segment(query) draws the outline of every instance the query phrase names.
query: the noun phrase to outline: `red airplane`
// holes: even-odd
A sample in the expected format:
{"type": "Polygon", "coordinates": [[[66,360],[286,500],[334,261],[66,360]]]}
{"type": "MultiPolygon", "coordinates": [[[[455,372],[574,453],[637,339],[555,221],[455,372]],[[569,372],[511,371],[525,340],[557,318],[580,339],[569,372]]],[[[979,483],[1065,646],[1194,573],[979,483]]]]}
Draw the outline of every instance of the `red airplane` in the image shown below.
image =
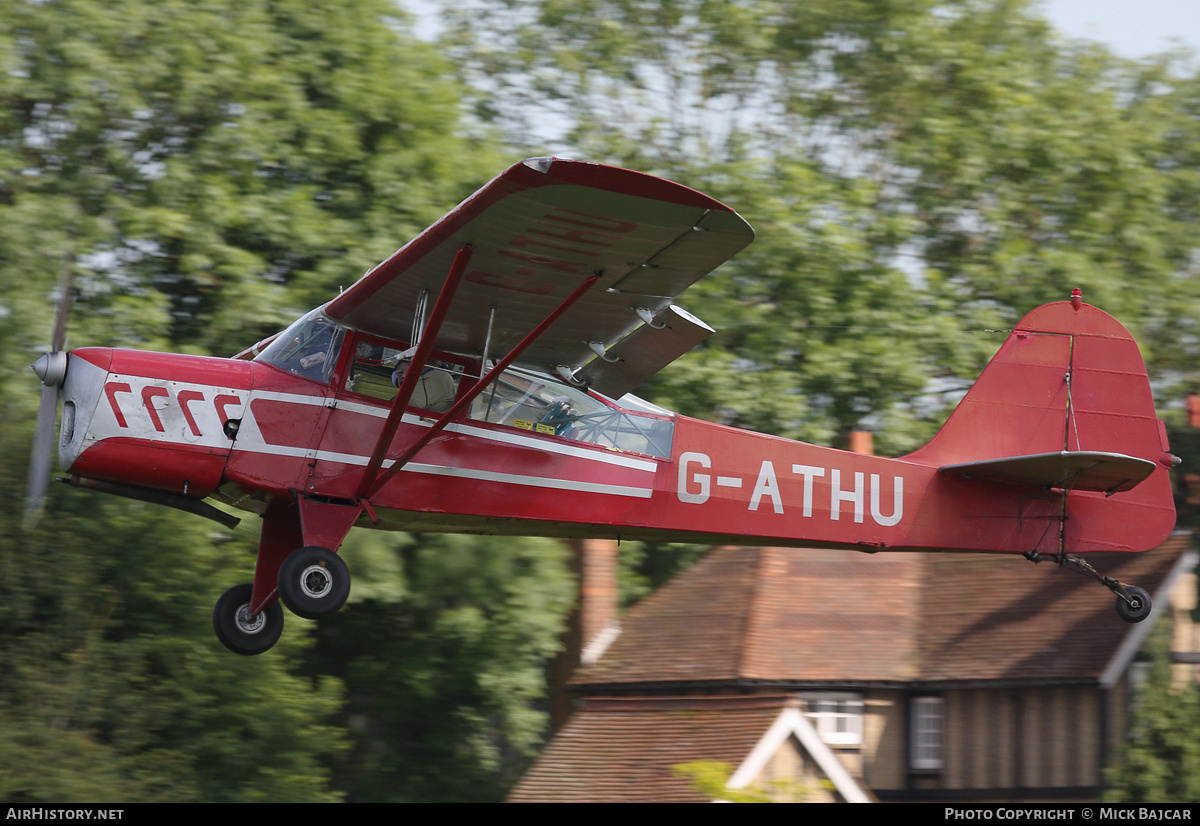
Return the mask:
{"type": "MultiPolygon", "coordinates": [[[[754,232],[730,207],[687,187],[631,171],[581,162],[536,157],[508,169],[327,304],[230,360],[89,346],[63,353],[61,311],[51,351],[34,366],[45,387],[38,440],[52,441],[57,395],[63,400],[59,460],[74,485],[179,507],[230,525],[238,520],[205,499],[262,516],[262,530],[253,583],[231,588],[214,607],[215,634],[233,652],[256,655],[272,647],[283,629],[281,602],[302,618],[328,617],[346,602],[351,579],[338,550],[352,526],[404,530],[906,551],[1006,552],[1051,559],[1092,576],[1114,591],[1120,616],[1138,622],[1152,609],[1146,591],[1097,574],[1078,554],[1090,551],[1142,551],[1159,545],[1173,529],[1176,514],[1167,470],[1174,464],[1138,348],[1121,324],[1075,295],[1026,315],[931,443],[895,460],[810,445],[679,416],[628,393],[713,331],[671,300],[748,244],[754,232]]],[[[47,485],[49,464],[35,453],[27,508],[35,514],[47,485]]]]}

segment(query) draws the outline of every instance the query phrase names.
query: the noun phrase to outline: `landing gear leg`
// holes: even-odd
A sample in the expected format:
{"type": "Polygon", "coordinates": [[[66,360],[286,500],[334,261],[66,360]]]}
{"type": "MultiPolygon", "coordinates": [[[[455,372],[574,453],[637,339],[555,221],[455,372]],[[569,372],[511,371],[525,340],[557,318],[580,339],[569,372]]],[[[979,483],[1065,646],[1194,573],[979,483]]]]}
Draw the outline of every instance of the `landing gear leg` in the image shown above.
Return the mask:
{"type": "MultiPolygon", "coordinates": [[[[1152,603],[1149,593],[1140,587],[1129,585],[1111,577],[1100,575],[1091,565],[1081,558],[1061,553],[1054,556],[1055,561],[1062,567],[1070,568],[1090,577],[1106,587],[1116,595],[1115,607],[1118,614],[1124,621],[1132,623],[1140,622],[1148,617],[1152,609],[1152,603]]],[[[1035,549],[1025,554],[1026,558],[1036,563],[1043,560],[1035,549]]]]}

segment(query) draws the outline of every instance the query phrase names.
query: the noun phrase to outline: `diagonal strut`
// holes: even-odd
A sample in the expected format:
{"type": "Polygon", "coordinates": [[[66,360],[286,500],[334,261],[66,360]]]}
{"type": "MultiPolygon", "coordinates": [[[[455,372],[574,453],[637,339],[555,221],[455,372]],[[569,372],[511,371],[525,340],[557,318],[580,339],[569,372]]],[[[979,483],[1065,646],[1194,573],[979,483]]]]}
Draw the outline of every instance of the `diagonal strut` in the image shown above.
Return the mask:
{"type": "Polygon", "coordinates": [[[437,336],[471,256],[472,247],[464,244],[457,252],[424,331],[413,330],[413,338],[419,337],[409,368],[399,388],[391,409],[376,443],[357,493],[358,497],[366,496],[378,489],[379,484],[373,484],[376,480],[389,447],[431,352],[437,336]]]}
{"type": "Polygon", "coordinates": [[[373,475],[360,486],[360,496],[372,497],[405,466],[408,462],[448,425],[481,393],[556,321],[594,285],[599,278],[598,272],[583,282],[549,314],[479,381],[472,387],[419,438],[399,456],[388,470],[377,478],[373,475]]]}

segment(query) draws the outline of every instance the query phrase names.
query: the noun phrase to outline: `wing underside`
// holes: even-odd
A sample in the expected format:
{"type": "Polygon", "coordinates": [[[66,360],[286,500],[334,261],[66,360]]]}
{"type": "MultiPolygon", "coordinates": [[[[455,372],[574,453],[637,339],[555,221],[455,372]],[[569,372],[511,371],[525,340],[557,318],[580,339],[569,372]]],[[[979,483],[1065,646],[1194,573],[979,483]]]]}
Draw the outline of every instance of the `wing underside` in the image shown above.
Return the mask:
{"type": "Polygon", "coordinates": [[[505,354],[589,276],[600,275],[594,287],[526,351],[519,362],[542,369],[564,366],[574,371],[639,327],[654,322],[675,296],[747,245],[754,236],[748,224],[727,206],[687,187],[624,169],[558,159],[532,159],[511,167],[360,279],[326,307],[327,315],[360,331],[398,341],[412,341],[414,327],[420,324],[420,307],[437,297],[459,249],[470,247],[470,262],[435,341],[436,349],[467,354],[505,354]]]}

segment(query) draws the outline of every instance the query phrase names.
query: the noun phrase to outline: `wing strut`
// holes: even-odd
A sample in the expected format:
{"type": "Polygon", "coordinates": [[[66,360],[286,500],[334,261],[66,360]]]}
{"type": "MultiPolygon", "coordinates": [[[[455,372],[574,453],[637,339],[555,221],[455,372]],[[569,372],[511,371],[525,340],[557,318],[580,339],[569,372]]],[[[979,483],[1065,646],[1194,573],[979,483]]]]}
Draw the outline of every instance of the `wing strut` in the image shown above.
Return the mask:
{"type": "Polygon", "coordinates": [[[368,490],[378,475],[385,456],[431,352],[439,330],[448,311],[471,256],[472,246],[464,245],[457,250],[453,263],[440,291],[427,325],[423,332],[414,328],[414,337],[419,337],[411,362],[373,451],[358,491],[359,498],[368,495],[368,490]]]}
{"type": "MultiPolygon", "coordinates": [[[[419,438],[397,458],[387,472],[379,476],[368,467],[368,473],[360,487],[360,497],[369,497],[374,495],[389,481],[421,450],[453,420],[532,344],[536,341],[597,282],[600,276],[598,272],[586,279],[552,311],[479,381],[472,387],[419,438]]],[[[398,395],[393,411],[389,416],[389,423],[395,413],[404,409],[398,395]]],[[[390,443],[391,435],[387,435],[386,441],[382,435],[376,450],[390,443]]],[[[407,378],[420,371],[410,368],[407,378]]],[[[422,341],[431,340],[434,336],[425,336],[422,341]]],[[[390,433],[396,432],[394,425],[390,433]]]]}

